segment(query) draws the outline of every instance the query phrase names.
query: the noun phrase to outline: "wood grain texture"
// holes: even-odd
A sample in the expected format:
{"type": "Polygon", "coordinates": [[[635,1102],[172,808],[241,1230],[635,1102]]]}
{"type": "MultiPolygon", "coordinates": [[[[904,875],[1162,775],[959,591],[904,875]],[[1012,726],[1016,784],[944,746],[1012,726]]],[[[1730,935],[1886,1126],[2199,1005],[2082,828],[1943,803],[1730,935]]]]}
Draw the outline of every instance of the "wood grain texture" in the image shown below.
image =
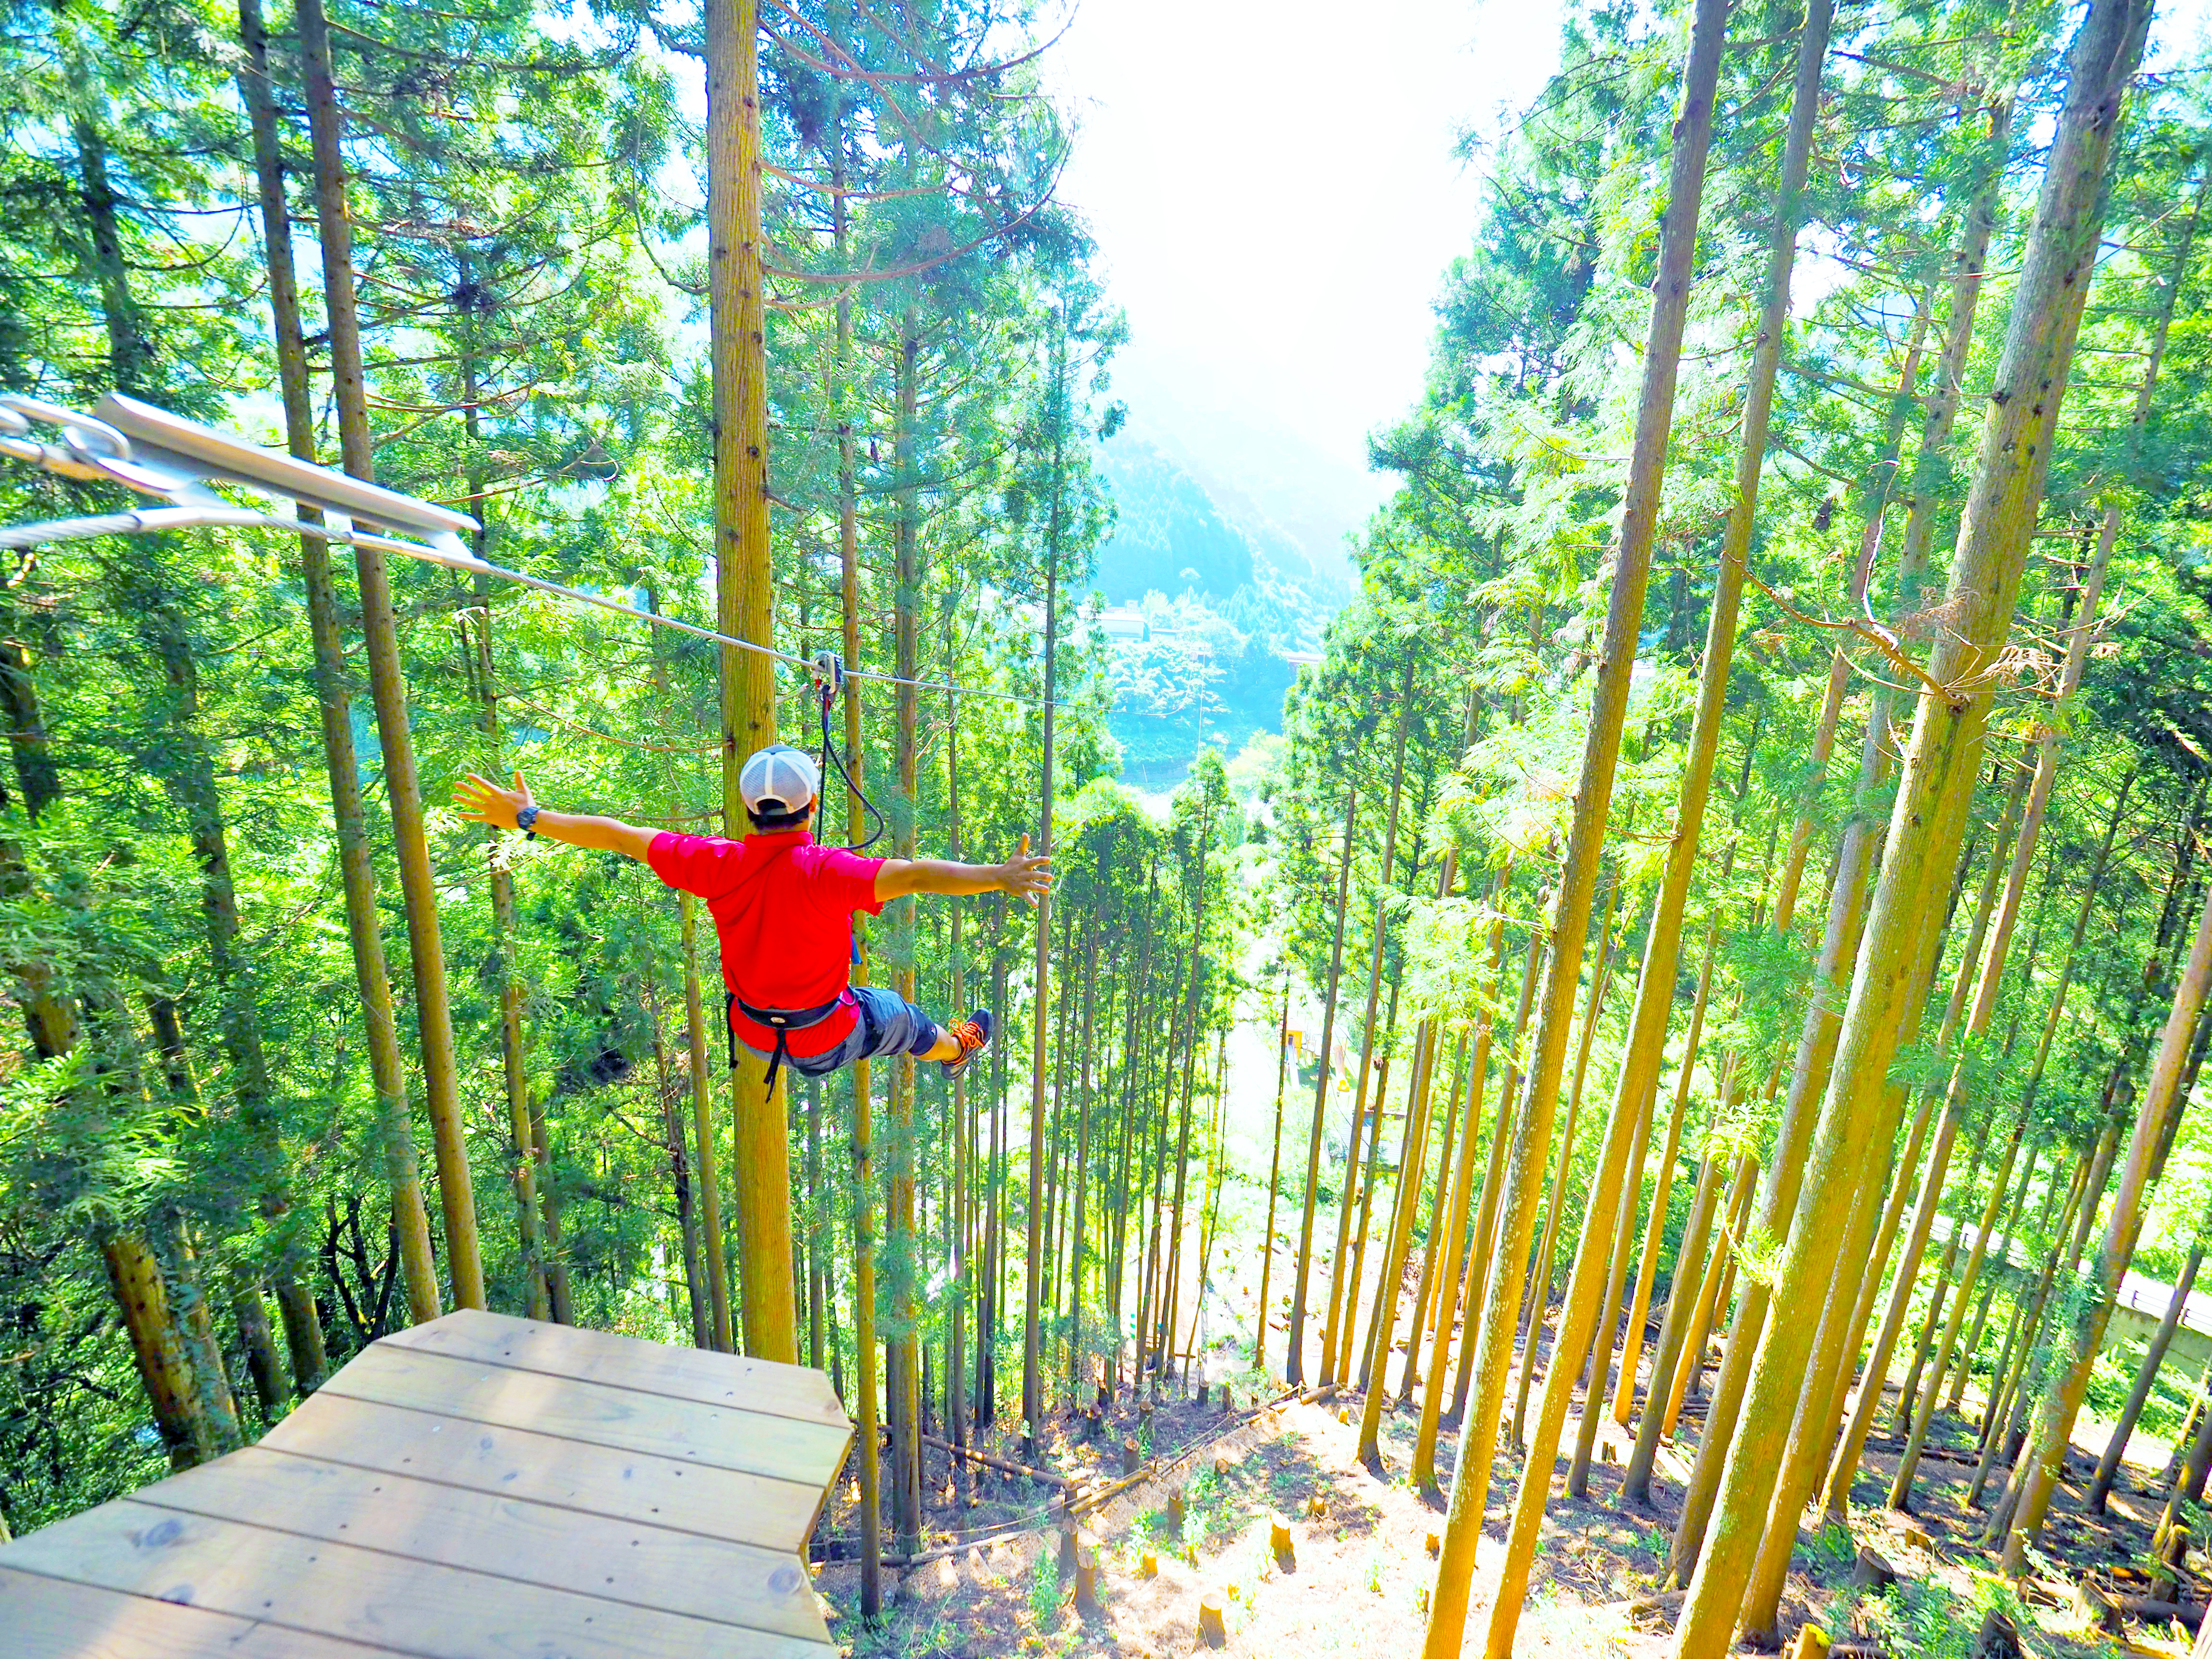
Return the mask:
{"type": "Polygon", "coordinates": [[[848,1420],[826,1376],[816,1370],[474,1310],[464,1310],[385,1336],[380,1344],[514,1369],[610,1384],[711,1406],[726,1407],[844,1429],[848,1420]]]}
{"type": "Polygon", "coordinates": [[[794,1551],[805,1542],[823,1497],[821,1486],[690,1464],[564,1440],[523,1429],[463,1423],[427,1413],[321,1392],[273,1428],[259,1443],[265,1448],[399,1474],[786,1551],[794,1551]]]}
{"type": "Polygon", "coordinates": [[[362,1352],[318,1391],[429,1412],[475,1423],[519,1428],[590,1444],[799,1482],[819,1489],[835,1476],[851,1437],[849,1429],[687,1402],[613,1386],[480,1364],[379,1343],[362,1352]]]}
{"type": "Polygon", "coordinates": [[[179,1605],[0,1566],[0,1648],[12,1659],[382,1659],[392,1650],[320,1637],[194,1607],[179,1605]]]}
{"type": "Polygon", "coordinates": [[[166,1510],[126,1499],[108,1504],[32,1534],[10,1548],[9,1559],[26,1570],[368,1645],[422,1659],[515,1659],[518,1655],[562,1659],[823,1659],[824,1644],[536,1586],[521,1594],[512,1581],[368,1550],[166,1510]]]}
{"type": "Polygon", "coordinates": [[[163,1509],[253,1525],[617,1601],[827,1643],[829,1637],[805,1572],[792,1553],[708,1539],[691,1534],[256,1448],[251,1448],[143,1489],[132,1501],[163,1509]]]}

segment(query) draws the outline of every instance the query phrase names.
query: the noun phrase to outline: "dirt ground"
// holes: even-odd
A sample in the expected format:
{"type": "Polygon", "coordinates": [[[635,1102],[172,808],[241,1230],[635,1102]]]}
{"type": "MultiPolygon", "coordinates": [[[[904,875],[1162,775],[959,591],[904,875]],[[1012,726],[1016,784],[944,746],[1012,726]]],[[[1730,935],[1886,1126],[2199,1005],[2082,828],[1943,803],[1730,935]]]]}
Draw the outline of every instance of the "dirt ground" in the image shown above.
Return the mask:
{"type": "MultiPolygon", "coordinates": [[[[1084,1419],[1066,1415],[1049,1425],[1041,1461],[1077,1479],[1083,1541],[1097,1550],[1101,1607],[1080,1613],[1058,1564],[1058,1501],[1035,1484],[990,1471],[956,1504],[942,1451],[930,1453],[931,1514],[921,1563],[885,1574],[886,1615],[873,1630],[859,1623],[857,1568],[835,1561],[817,1569],[842,1651],[861,1656],[1165,1655],[1199,1653],[1200,1601],[1222,1607],[1226,1650],[1293,1659],[1417,1653],[1435,1569],[1428,1541],[1443,1529],[1442,1496],[1423,1497],[1406,1477],[1417,1413],[1408,1406],[1386,1414],[1380,1475],[1354,1458],[1359,1398],[1255,1404],[1256,1376],[1234,1378],[1235,1408],[1182,1398],[1110,1407],[1095,1439],[1084,1419]],[[1134,1438],[1152,1474],[1120,1491],[1123,1439],[1134,1438]],[[1293,1555],[1279,1560],[1268,1547],[1272,1520],[1292,1522],[1293,1555]],[[1185,1507],[1180,1528],[1168,1514],[1168,1493],[1180,1491],[1185,1507]]],[[[2159,1500],[2144,1494],[2156,1468],[2127,1470],[2104,1518],[2080,1513],[2093,1459],[2077,1448],[2033,1572],[2018,1587],[2000,1579],[1976,1541],[1984,1516],[1961,1506],[1972,1471],[1971,1425],[1945,1417],[1923,1461],[1917,1513],[1907,1517],[1882,1507],[1899,1443],[1877,1437],[1869,1448],[1850,1533],[1802,1531],[1784,1604],[1784,1636],[1810,1619],[1857,1653],[1964,1659],[1990,1608],[2011,1619],[2027,1655],[2074,1659],[2124,1651],[2186,1655],[2189,1638],[2177,1626],[2129,1626],[2124,1641],[2095,1628],[2073,1589],[2086,1574],[2118,1595],[2149,1594],[2143,1565],[2159,1500]],[[1887,1591],[1860,1592],[1850,1582],[1861,1545],[1878,1550],[1899,1576],[1887,1591]]],[[[1672,1613],[1636,1607],[1657,1591],[1698,1426],[1686,1413],[1682,1438],[1662,1454],[1650,1510],[1620,1505],[1618,1462],[1600,1461],[1586,1501],[1554,1489],[1514,1651],[1532,1659],[1573,1654],[1663,1654],[1672,1613]]],[[[1466,1652],[1476,1652],[1519,1462],[1503,1452],[1492,1478],[1466,1652]]],[[[832,1530],[850,1516],[848,1490],[833,1509],[832,1530]]],[[[2181,1600],[2202,1600],[2203,1578],[2191,1575],[2181,1600]]],[[[984,1449],[1014,1458],[1014,1443],[986,1438],[984,1449]]],[[[1437,1462],[1449,1471],[1457,1453],[1447,1433],[1437,1462]]],[[[2101,1447],[2101,1426],[2089,1425],[2081,1439],[2101,1447]]]]}

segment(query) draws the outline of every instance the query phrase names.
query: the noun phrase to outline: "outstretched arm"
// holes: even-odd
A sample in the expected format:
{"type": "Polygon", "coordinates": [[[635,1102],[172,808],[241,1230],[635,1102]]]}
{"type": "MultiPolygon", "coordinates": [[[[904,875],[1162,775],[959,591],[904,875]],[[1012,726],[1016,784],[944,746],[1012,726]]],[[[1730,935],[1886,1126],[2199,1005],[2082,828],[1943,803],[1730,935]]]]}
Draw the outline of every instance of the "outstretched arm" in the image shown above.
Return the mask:
{"type": "Polygon", "coordinates": [[[960,896],[1000,891],[1019,895],[1034,906],[1050,884],[1048,856],[1030,853],[1028,836],[1022,836],[1018,854],[1003,864],[983,866],[936,860],[886,860],[879,867],[873,889],[879,902],[921,893],[960,896]]]}
{"type": "MultiPolygon", "coordinates": [[[[644,862],[658,832],[609,817],[566,813],[539,808],[531,828],[539,836],[587,849],[615,852],[644,862]]],[[[504,789],[472,773],[455,786],[455,804],[464,819],[510,830],[518,829],[517,814],[535,804],[520,770],[515,772],[514,789],[504,789]]]]}

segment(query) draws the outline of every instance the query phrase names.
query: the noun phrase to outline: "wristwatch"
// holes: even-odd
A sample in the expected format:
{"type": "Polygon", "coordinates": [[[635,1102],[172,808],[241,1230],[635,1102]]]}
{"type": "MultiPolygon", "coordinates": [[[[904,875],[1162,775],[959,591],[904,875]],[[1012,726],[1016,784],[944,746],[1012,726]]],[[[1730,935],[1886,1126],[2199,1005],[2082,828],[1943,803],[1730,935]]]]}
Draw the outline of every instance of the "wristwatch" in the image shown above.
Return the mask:
{"type": "Polygon", "coordinates": [[[516,828],[531,839],[537,839],[533,825],[541,810],[534,804],[526,805],[519,810],[516,815],[516,828]]]}

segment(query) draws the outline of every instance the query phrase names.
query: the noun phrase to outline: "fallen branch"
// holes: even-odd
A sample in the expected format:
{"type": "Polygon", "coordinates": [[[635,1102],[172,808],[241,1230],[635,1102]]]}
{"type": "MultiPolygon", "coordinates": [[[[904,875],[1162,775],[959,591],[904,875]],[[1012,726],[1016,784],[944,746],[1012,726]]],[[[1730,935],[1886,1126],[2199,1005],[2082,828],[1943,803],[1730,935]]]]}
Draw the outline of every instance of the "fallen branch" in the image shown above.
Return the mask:
{"type": "Polygon", "coordinates": [[[1000,1472],[1064,1488],[1074,1484],[1069,1478],[1057,1474],[1025,1466],[966,1447],[957,1447],[939,1437],[925,1434],[920,1437],[924,1444],[1000,1472]]]}

